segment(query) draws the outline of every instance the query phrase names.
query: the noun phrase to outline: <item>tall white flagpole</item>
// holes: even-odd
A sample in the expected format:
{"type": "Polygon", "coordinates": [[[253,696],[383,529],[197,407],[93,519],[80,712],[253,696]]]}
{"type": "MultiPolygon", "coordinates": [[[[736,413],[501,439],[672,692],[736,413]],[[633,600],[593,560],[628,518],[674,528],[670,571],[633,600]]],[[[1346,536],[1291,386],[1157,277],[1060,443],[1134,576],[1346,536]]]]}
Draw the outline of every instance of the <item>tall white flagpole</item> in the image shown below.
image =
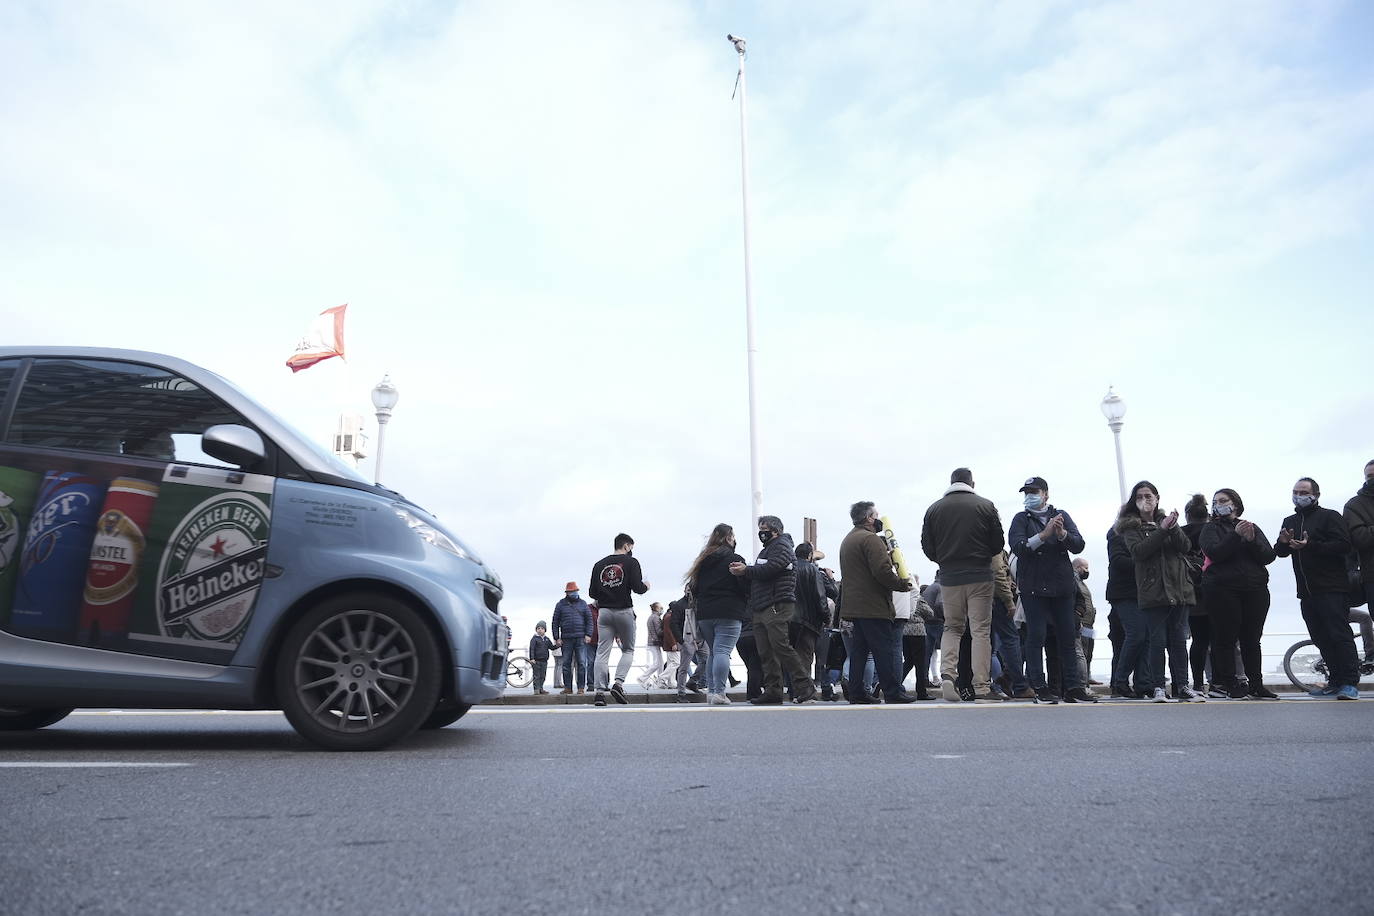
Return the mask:
{"type": "Polygon", "coordinates": [[[745,73],[746,39],[732,35],[727,35],[737,52],[739,64],[737,83],[740,105],[741,159],[743,215],[744,277],[746,317],[750,460],[751,514],[746,537],[751,536],[759,518],[763,513],[762,505],[763,501],[757,421],[756,360],[757,350],[750,264],[749,197],[748,179],[749,165],[747,131],[747,89],[745,73]]]}

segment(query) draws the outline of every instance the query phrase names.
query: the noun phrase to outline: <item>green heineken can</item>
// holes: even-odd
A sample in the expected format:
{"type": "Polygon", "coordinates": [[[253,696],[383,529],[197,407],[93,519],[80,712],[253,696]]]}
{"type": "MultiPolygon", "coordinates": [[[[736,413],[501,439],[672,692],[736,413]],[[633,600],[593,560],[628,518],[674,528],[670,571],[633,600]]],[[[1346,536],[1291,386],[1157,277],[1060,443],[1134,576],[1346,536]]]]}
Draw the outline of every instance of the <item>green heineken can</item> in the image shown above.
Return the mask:
{"type": "Polygon", "coordinates": [[[158,655],[177,645],[234,652],[247,628],[266,568],[273,478],[230,470],[170,465],[164,475],[151,521],[129,628],[130,647],[136,651],[139,642],[161,644],[158,655]]]}
{"type": "Polygon", "coordinates": [[[0,465],[0,629],[8,626],[24,533],[32,512],[37,492],[42,479],[40,474],[0,465]]]}

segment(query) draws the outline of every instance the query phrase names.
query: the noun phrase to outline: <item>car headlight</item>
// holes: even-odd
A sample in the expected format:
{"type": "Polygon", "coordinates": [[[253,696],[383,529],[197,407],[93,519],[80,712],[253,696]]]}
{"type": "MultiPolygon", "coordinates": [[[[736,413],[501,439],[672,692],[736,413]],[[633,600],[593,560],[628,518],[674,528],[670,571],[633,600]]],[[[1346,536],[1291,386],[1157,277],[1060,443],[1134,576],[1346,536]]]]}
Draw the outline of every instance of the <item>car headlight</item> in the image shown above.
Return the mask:
{"type": "Polygon", "coordinates": [[[416,514],[397,504],[393,508],[399,518],[423,541],[468,561],[481,565],[481,561],[471,552],[441,530],[432,525],[416,514]]]}

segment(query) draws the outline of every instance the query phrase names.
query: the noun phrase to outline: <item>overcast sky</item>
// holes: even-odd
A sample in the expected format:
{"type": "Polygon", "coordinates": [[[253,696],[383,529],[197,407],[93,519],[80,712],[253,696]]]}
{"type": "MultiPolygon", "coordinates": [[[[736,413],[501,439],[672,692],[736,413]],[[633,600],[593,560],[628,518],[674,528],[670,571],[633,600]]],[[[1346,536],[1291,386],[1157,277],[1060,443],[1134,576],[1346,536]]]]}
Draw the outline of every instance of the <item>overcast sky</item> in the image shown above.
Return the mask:
{"type": "MultiPolygon", "coordinates": [[[[517,639],[628,530],[657,599],[671,600],[705,534],[719,520],[745,527],[749,490],[736,57],[725,33],[746,35],[764,508],[799,531],[803,515],[820,519],[820,546],[834,557],[853,500],[876,499],[916,555],[921,514],[962,464],[1010,522],[1024,478],[1040,474],[1086,533],[1101,595],[1105,532],[1119,503],[1111,436],[1097,405],[1111,383],[1129,404],[1123,436],[1127,479],[1151,478],[1171,509],[1196,490],[1238,489],[1252,518],[1273,538],[1296,476],[1315,476],[1334,509],[1353,493],[1374,450],[1369,364],[1374,330],[1374,3],[1312,0],[1094,2],[624,2],[0,3],[0,309],[3,343],[110,345],[173,353],[219,371],[325,442],[341,409],[370,414],[367,390],[388,371],[401,391],[387,443],[385,481],[441,515],[504,576],[517,639]],[[349,355],[292,376],[283,363],[314,314],[347,301],[349,355]]],[[[1289,570],[1276,564],[1272,630],[1299,630],[1289,570]]]]}

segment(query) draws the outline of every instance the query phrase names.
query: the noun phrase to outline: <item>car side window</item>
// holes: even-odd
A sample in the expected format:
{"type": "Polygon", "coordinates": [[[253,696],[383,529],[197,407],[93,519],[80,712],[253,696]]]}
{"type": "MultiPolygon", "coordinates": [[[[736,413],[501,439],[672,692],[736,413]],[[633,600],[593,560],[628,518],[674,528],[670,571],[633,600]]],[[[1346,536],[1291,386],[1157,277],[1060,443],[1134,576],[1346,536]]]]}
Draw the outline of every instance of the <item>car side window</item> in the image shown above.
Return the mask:
{"type": "Polygon", "coordinates": [[[107,360],[39,359],[28,370],[6,438],[12,444],[90,452],[106,455],[227,466],[200,451],[200,436],[210,426],[229,423],[248,425],[242,417],[204,389],[166,369],[148,365],[107,360]]]}

